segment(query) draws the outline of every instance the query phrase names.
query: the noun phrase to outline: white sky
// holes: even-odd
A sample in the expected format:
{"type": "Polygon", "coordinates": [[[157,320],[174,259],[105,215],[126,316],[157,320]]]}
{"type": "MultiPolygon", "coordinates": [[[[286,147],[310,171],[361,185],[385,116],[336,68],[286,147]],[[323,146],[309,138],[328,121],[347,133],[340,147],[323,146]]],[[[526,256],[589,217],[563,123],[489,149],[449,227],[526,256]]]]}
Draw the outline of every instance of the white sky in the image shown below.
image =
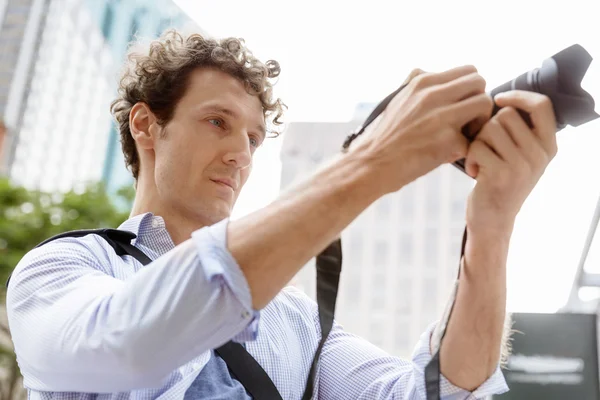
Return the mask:
{"type": "MultiPolygon", "coordinates": [[[[398,86],[413,68],[438,71],[465,64],[474,64],[487,80],[489,90],[532,68],[540,66],[543,60],[574,43],[582,44],[595,58],[583,84],[600,103],[600,29],[597,16],[598,0],[572,0],[553,4],[540,0],[505,0],[501,2],[482,0],[400,2],[379,0],[359,1],[304,0],[300,2],[255,0],[249,1],[175,0],[204,29],[214,36],[241,36],[260,59],[277,59],[283,68],[275,93],[289,105],[286,121],[346,121],[352,115],[356,103],[368,101],[377,102],[398,86]]],[[[568,128],[559,133],[559,153],[522,209],[513,238],[509,260],[509,310],[528,312],[553,312],[566,301],[597,198],[600,194],[600,120],[576,129],[568,128]]],[[[257,153],[254,171],[234,212],[235,218],[268,204],[278,193],[280,168],[279,153],[280,139],[272,140],[257,153]]]]}

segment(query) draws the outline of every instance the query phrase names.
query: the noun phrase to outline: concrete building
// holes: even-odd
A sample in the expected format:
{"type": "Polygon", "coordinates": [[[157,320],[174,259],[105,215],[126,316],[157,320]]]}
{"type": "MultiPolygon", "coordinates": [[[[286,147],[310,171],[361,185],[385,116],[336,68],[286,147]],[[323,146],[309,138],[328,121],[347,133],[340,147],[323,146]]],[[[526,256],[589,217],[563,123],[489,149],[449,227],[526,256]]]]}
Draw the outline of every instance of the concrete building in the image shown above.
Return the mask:
{"type": "MultiPolygon", "coordinates": [[[[472,180],[452,166],[446,165],[412,183],[396,193],[385,196],[370,207],[345,230],[342,236],[344,259],[336,316],[346,329],[368,339],[392,354],[409,357],[419,336],[426,327],[440,316],[457,273],[464,222],[466,199],[473,184],[472,180]]],[[[344,139],[369,113],[359,106],[356,120],[348,123],[291,123],[285,133],[281,154],[282,167],[281,188],[286,191],[293,182],[314,172],[316,168],[339,150],[344,139]]],[[[314,259],[294,278],[293,283],[315,299],[314,259]]]]}

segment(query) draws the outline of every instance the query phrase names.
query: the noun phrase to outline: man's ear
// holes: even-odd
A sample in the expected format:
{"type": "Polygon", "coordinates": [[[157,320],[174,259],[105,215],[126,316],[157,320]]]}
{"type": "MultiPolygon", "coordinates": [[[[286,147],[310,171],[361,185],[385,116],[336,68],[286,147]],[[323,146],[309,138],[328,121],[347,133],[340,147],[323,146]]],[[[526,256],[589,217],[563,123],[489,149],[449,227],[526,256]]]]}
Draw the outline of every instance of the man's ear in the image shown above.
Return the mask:
{"type": "Polygon", "coordinates": [[[157,140],[157,118],[146,103],[138,102],[131,109],[129,121],[130,131],[138,149],[153,149],[155,140],[157,140]]]}

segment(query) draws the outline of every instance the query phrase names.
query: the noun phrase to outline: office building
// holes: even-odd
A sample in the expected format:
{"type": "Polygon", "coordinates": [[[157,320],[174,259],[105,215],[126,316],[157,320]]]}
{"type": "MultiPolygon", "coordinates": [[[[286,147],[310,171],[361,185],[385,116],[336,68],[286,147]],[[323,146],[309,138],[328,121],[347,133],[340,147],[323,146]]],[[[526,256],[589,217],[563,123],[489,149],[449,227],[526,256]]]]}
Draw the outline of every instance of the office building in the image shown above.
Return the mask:
{"type": "Polygon", "coordinates": [[[13,160],[18,140],[17,134],[22,123],[29,84],[40,44],[39,40],[45,23],[50,0],[0,0],[0,118],[6,126],[2,152],[0,156],[0,175],[6,175],[13,160]]]}
{"type": "Polygon", "coordinates": [[[68,190],[80,183],[104,179],[112,191],[132,181],[123,161],[117,132],[109,110],[110,102],[115,98],[119,72],[129,43],[136,38],[153,38],[169,27],[189,28],[194,25],[171,0],[152,1],[147,0],[7,0],[0,3],[0,118],[6,123],[7,131],[1,172],[8,174],[12,180],[27,187],[45,190],[68,190]]]}
{"type": "Polygon", "coordinates": [[[82,0],[54,0],[46,3],[43,12],[44,23],[40,27],[35,52],[32,52],[30,74],[25,79],[21,90],[23,101],[22,112],[18,123],[14,125],[14,137],[9,158],[9,175],[12,180],[29,188],[36,188],[46,191],[66,191],[78,184],[100,180],[111,121],[108,111],[113,89],[111,83],[115,74],[115,63],[110,50],[105,43],[101,32],[93,22],[90,11],[82,0]]]}
{"type": "MultiPolygon", "coordinates": [[[[344,259],[336,315],[337,319],[346,329],[363,337],[395,355],[409,357],[419,336],[427,326],[439,317],[447,301],[452,283],[456,277],[463,231],[467,195],[472,187],[472,180],[451,165],[443,166],[403,188],[399,192],[385,196],[371,206],[344,231],[342,237],[344,259]]],[[[281,155],[282,167],[281,190],[289,190],[291,184],[314,172],[317,167],[337,152],[346,137],[368,113],[361,107],[355,121],[344,123],[291,123],[284,135],[281,155]]],[[[314,259],[291,282],[315,299],[314,259]]]]}
{"type": "MultiPolygon", "coordinates": [[[[171,0],[110,0],[104,1],[86,0],[105,39],[119,65],[123,62],[130,42],[137,39],[152,39],[158,37],[161,33],[170,28],[182,29],[186,31],[200,31],[194,22],[171,0]]],[[[119,139],[119,135],[116,125],[112,124],[109,129],[105,160],[102,173],[102,178],[111,194],[123,186],[133,184],[133,179],[130,172],[126,169],[119,139]]],[[[114,81],[115,95],[118,81],[114,81]]]]}

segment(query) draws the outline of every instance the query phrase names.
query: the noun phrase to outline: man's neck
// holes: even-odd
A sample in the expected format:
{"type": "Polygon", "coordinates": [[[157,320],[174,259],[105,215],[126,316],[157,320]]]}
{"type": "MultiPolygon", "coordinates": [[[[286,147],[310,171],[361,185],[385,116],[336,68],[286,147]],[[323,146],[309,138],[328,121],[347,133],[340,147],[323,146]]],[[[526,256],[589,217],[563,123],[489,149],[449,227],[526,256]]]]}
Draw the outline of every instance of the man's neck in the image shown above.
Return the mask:
{"type": "Polygon", "coordinates": [[[205,226],[210,225],[210,221],[200,221],[196,216],[188,215],[175,207],[169,206],[162,203],[158,200],[158,196],[144,195],[148,193],[138,189],[130,215],[131,217],[149,212],[156,216],[161,217],[164,221],[167,230],[172,240],[176,246],[190,238],[193,232],[205,226]]]}

